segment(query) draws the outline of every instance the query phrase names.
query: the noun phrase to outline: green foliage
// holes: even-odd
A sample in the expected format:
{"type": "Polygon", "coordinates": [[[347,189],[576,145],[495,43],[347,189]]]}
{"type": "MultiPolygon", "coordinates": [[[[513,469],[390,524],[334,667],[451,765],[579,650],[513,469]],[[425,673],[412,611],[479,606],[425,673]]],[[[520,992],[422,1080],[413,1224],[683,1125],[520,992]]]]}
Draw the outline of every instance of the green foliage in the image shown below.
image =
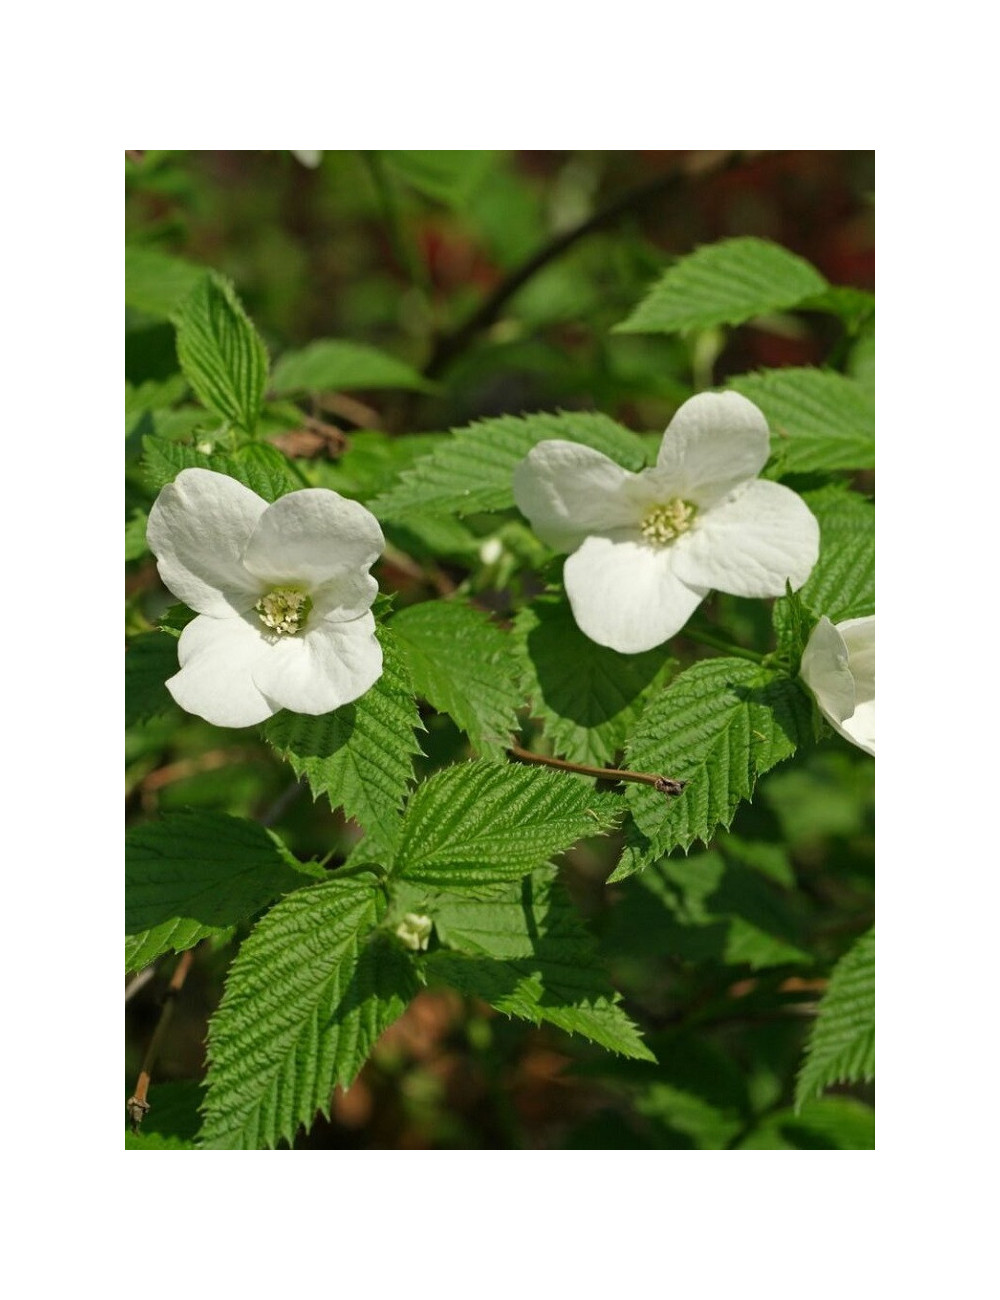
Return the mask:
{"type": "Polygon", "coordinates": [[[209,273],[206,269],[151,247],[131,246],[125,249],[125,304],[155,317],[169,318],[209,273]]]}
{"type": "Polygon", "coordinates": [[[126,837],[126,970],[143,967],[168,950],[183,951],[209,936],[219,934],[253,914],[280,895],[308,884],[316,872],[295,861],[277,838],[255,823],[221,814],[187,812],[168,815],[159,821],[130,828],[126,837]]]}
{"type": "Polygon", "coordinates": [[[850,618],[870,615],[875,612],[875,511],[872,503],[859,494],[836,485],[815,492],[805,493],[804,499],[820,523],[820,555],[813,572],[798,593],[803,603],[817,615],[824,614],[835,622],[850,618]]]}
{"type": "Polygon", "coordinates": [[[391,841],[398,827],[398,810],[413,779],[413,756],[421,752],[414,733],[422,728],[409,677],[391,633],[381,626],[376,630],[383,649],[383,675],[363,697],[325,715],[309,716],[282,711],[264,723],[264,736],[280,755],[288,761],[296,775],[307,780],[315,799],[325,793],[333,807],[340,807],[369,832],[391,841]]]}
{"type": "Polygon", "coordinates": [[[164,682],[178,671],[177,642],[175,637],[159,630],[134,636],[127,647],[125,665],[125,726],[131,726],[174,706],[164,682]]]}
{"type": "Polygon", "coordinates": [[[177,355],[186,378],[203,404],[225,421],[251,435],[255,430],[267,381],[268,361],[266,349],[242,307],[232,286],[218,275],[201,278],[176,312],[177,355]]]}
{"type": "Polygon", "coordinates": [[[521,877],[582,838],[603,833],[612,827],[620,814],[621,802],[616,796],[596,793],[589,781],[540,769],[480,762],[449,766],[420,785],[407,805],[394,862],[394,873],[405,880],[456,888],[521,877]]]}
{"type": "Polygon", "coordinates": [[[697,249],[671,266],[637,307],[616,329],[623,332],[673,332],[690,329],[702,329],[721,324],[736,325],[766,313],[794,307],[827,289],[826,281],[809,263],[777,245],[754,236],[726,240],[697,249]]]}
{"type": "Polygon", "coordinates": [[[739,1149],[774,1150],[863,1150],[875,1148],[875,1132],[874,1111],[868,1106],[851,1098],[835,1097],[808,1102],[799,1109],[784,1108],[764,1120],[739,1145],[739,1149]]]}
{"type": "Polygon", "coordinates": [[[386,150],[379,153],[393,172],[422,194],[449,207],[460,208],[466,207],[489,174],[493,164],[492,152],[481,150],[386,150]]]}
{"type": "Polygon", "coordinates": [[[831,976],[829,986],[820,1004],[817,1019],[809,1040],[806,1057],[796,1085],[796,1106],[799,1111],[824,1088],[837,1083],[866,1082],[874,1078],[875,1038],[875,939],[873,928],[858,940],[837,964],[831,976]]]}
{"type": "Polygon", "coordinates": [[[462,894],[441,893],[427,899],[424,909],[432,918],[441,941],[448,947],[432,954],[422,963],[430,978],[485,1000],[501,1012],[537,1023],[548,1022],[572,1034],[579,1034],[612,1051],[641,1060],[655,1060],[619,1004],[619,998],[599,960],[595,945],[552,869],[540,869],[522,880],[462,894]]]}
{"type": "Polygon", "coordinates": [[[210,1148],[247,1149],[290,1143],[300,1125],[310,1126],[318,1110],[328,1116],[333,1087],[351,1084],[381,1032],[401,1014],[417,987],[411,961],[397,945],[375,929],[385,910],[385,900],[373,876],[333,880],[294,893],[277,904],[254,929],[233,962],[221,1004],[209,1024],[207,1089],[202,1144],[210,1148]]]}
{"type": "Polygon", "coordinates": [[[599,645],[579,631],[567,601],[560,595],[546,594],[521,611],[515,623],[515,645],[525,693],[531,701],[533,715],[540,718],[555,753],[576,762],[592,765],[612,765],[627,739],[646,701],[661,688],[675,664],[659,649],[629,656],[599,645]]]}
{"type": "Polygon", "coordinates": [[[874,392],[842,374],[817,369],[792,367],[738,376],[730,380],[728,385],[755,403],[767,417],[772,437],[771,447],[777,473],[786,474],[871,468],[874,464],[874,392]]]}
{"type": "Polygon", "coordinates": [[[533,446],[546,439],[565,439],[592,447],[634,471],[642,467],[646,448],[637,436],[604,415],[582,412],[532,415],[523,418],[508,416],[478,422],[463,429],[453,430],[449,439],[402,474],[396,486],[370,504],[377,517],[395,518],[422,512],[452,512],[462,515],[514,507],[512,480],[514,468],[533,446]]]}
{"type": "Polygon", "coordinates": [[[129,562],[140,558],[149,552],[146,540],[146,527],[148,518],[144,511],[135,511],[126,524],[125,531],[125,561],[129,562]]]}
{"type": "Polygon", "coordinates": [[[510,657],[510,638],[482,613],[457,600],[446,602],[428,602],[402,610],[391,619],[391,626],[407,664],[415,691],[440,712],[448,714],[467,734],[479,754],[501,757],[518,725],[514,711],[520,700],[515,668],[510,657]]]}
{"type": "Polygon", "coordinates": [[[667,797],[646,786],[629,784],[625,796],[635,823],[626,854],[611,879],[621,879],[676,848],[688,849],[696,839],[707,843],[717,826],[728,827],[739,804],[751,796],[758,776],[790,756],[801,741],[811,736],[811,706],[803,691],[794,682],[742,660],[725,658],[697,662],[648,703],[627,750],[630,768],[688,782],[680,796],[667,797]]]}
{"type": "Polygon", "coordinates": [[[786,890],[777,888],[744,860],[746,855],[732,848],[664,859],[641,874],[616,910],[614,923],[622,939],[630,935],[632,946],[692,962],[714,962],[748,966],[757,969],[811,961],[801,944],[800,929],[786,890]]]}
{"type": "Polygon", "coordinates": [[[155,1083],[148,1097],[149,1110],[144,1117],[138,1134],[126,1129],[124,1149],[151,1150],[194,1150],[196,1136],[200,1127],[199,1107],[203,1096],[203,1089],[199,1084],[191,1082],[175,1083],[155,1083]]]}
{"type": "Polygon", "coordinates": [[[234,477],[270,503],[286,493],[304,486],[295,478],[287,459],[271,444],[251,443],[229,452],[203,452],[192,446],[148,436],[143,443],[143,468],[145,483],[153,495],[167,483],[172,481],[182,469],[194,467],[207,469],[234,477]]]}
{"type": "Polygon", "coordinates": [[[297,351],[285,353],[276,364],[270,385],[276,394],[303,392],[346,391],[362,389],[408,389],[416,391],[433,391],[434,387],[409,365],[375,348],[340,339],[320,339],[297,351]]]}

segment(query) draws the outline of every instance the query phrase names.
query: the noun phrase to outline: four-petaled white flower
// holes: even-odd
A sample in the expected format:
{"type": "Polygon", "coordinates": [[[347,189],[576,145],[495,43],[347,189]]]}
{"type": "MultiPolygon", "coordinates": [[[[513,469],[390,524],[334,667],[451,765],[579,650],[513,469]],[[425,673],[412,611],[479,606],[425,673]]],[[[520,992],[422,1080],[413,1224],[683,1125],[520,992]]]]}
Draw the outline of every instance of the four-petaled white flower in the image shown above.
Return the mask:
{"type": "Polygon", "coordinates": [[[801,660],[800,674],[815,698],[820,710],[838,733],[869,754],[875,754],[875,615],[843,621],[835,625],[824,615],[815,626],[801,660]]]}
{"type": "Polygon", "coordinates": [[[377,519],[363,506],[327,489],[306,489],[290,493],[271,504],[228,475],[190,467],[161,491],[148,517],[147,538],[165,586],[199,615],[183,629],[178,647],[180,672],[165,683],[180,707],[219,726],[240,727],[256,724],[284,708],[303,714],[323,714],[363,695],[382,674],[382,654],[370,609],[379,587],[368,571],[385,546],[377,519]]]}
{"type": "Polygon", "coordinates": [[[770,454],[768,428],[761,410],[738,393],[701,393],[682,405],[665,432],[655,466],[633,474],[590,447],[561,440],[542,441],[519,463],[514,474],[514,500],[544,543],[570,553],[563,570],[566,590],[576,623],[591,640],[627,654],[649,650],[678,633],[711,589],[746,597],[778,596],[803,584],[818,559],[819,525],[805,504],[789,487],[756,478],[770,454]]]}

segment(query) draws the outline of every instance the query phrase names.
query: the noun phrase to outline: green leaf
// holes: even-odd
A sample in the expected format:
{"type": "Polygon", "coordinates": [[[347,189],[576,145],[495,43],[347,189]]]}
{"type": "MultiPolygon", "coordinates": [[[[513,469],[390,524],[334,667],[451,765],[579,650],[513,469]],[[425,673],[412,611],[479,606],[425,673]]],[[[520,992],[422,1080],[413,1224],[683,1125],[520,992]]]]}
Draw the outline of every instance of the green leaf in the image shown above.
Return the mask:
{"type": "Polygon", "coordinates": [[[872,615],[875,611],[875,511],[872,503],[859,494],[839,485],[832,485],[819,491],[803,494],[803,499],[818,520],[820,527],[820,550],[817,563],[805,584],[797,592],[774,603],[773,622],[779,646],[788,659],[791,669],[796,670],[808,635],[818,618],[824,614],[834,622],[872,615]]]}
{"type": "Polygon", "coordinates": [[[407,608],[394,615],[390,624],[409,669],[415,691],[440,712],[448,714],[468,736],[477,752],[501,757],[518,725],[514,710],[522,702],[511,656],[510,637],[483,613],[457,600],[428,602],[407,608]]]}
{"type": "Polygon", "coordinates": [[[409,678],[391,632],[380,626],[376,631],[383,648],[383,674],[366,695],[324,716],[305,716],[282,711],[264,724],[265,739],[290,763],[296,775],[307,780],[315,799],[325,793],[333,807],[340,807],[370,833],[391,844],[399,824],[398,811],[413,778],[413,756],[421,752],[413,732],[423,730],[409,678]]]}
{"type": "Polygon", "coordinates": [[[875,1148],[875,1129],[874,1110],[861,1102],[848,1097],[831,1097],[808,1102],[797,1111],[786,1108],[764,1119],[750,1135],[739,1143],[739,1149],[775,1150],[867,1150],[875,1148]]]}
{"type": "Polygon", "coordinates": [[[224,420],[250,434],[254,433],[267,381],[268,361],[266,350],[231,285],[219,276],[211,275],[203,278],[181,305],[176,316],[178,358],[185,376],[203,404],[224,420]]]}
{"type": "Polygon", "coordinates": [[[200,1127],[199,1107],[203,1096],[203,1088],[193,1080],[175,1083],[154,1083],[148,1095],[149,1110],[144,1117],[138,1134],[126,1129],[125,1149],[154,1150],[172,1149],[191,1150],[196,1149],[194,1140],[200,1127]]]}
{"type": "Polygon", "coordinates": [[[666,859],[646,869],[613,911],[613,928],[626,950],[648,952],[696,963],[714,962],[749,965],[753,970],[812,960],[799,943],[798,927],[786,892],[778,889],[740,859],[740,855],[713,851],[666,859]],[[625,941],[630,934],[634,937],[631,946],[625,941]]]}
{"type": "Polygon", "coordinates": [[[258,824],[222,814],[182,811],[165,816],[159,821],[130,828],[126,835],[126,969],[131,970],[145,966],[167,950],[182,951],[254,914],[280,895],[308,884],[317,871],[297,862],[277,839],[258,824]]]}
{"type": "Polygon", "coordinates": [[[850,332],[855,333],[865,325],[875,316],[875,296],[871,293],[852,286],[830,286],[821,293],[800,303],[801,310],[828,312],[839,317],[850,332]]]}
{"type": "Polygon", "coordinates": [[[334,1086],[350,1086],[381,1033],[402,1013],[417,987],[411,961],[397,944],[375,930],[386,904],[373,876],[334,879],[294,893],[272,908],[242,945],[230,971],[219,1008],[209,1024],[207,1091],[202,1142],[210,1148],[247,1149],[276,1146],[282,1140],[291,1144],[299,1125],[310,1126],[318,1110],[327,1116],[334,1086]]]}
{"type": "Polygon", "coordinates": [[[717,826],[729,827],[739,803],[751,797],[758,776],[792,754],[801,740],[811,737],[811,702],[793,681],[741,659],[723,658],[703,660],[682,673],[667,689],[650,699],[628,748],[627,763],[631,769],[687,781],[680,796],[666,797],[648,786],[628,785],[625,797],[635,822],[626,853],[610,880],[619,880],[678,847],[687,850],[696,839],[708,843],[717,826]]]}
{"type": "Polygon", "coordinates": [[[166,632],[155,631],[141,634],[131,639],[127,648],[125,660],[125,726],[129,727],[172,708],[173,701],[164,684],[167,679],[175,675],[178,670],[177,639],[166,632]]]}
{"type": "Polygon", "coordinates": [[[513,508],[513,479],[514,468],[535,444],[546,439],[565,439],[593,447],[632,471],[643,467],[646,449],[640,437],[601,414],[581,412],[573,413],[539,414],[523,417],[504,416],[479,422],[455,431],[429,455],[404,472],[396,486],[370,504],[378,518],[433,512],[453,512],[460,515],[513,508]]]}
{"type": "Polygon", "coordinates": [[[435,385],[426,380],[410,365],[375,348],[345,340],[320,339],[297,351],[285,353],[276,364],[270,386],[277,395],[301,392],[346,391],[362,389],[404,389],[427,392],[435,390],[435,385]]]}
{"type": "Polygon", "coordinates": [[[494,165],[495,151],[481,150],[387,150],[378,152],[391,169],[420,193],[447,206],[460,209],[465,207],[488,175],[494,165]]]}
{"type": "Polygon", "coordinates": [[[620,999],[601,963],[595,945],[552,869],[542,869],[521,881],[491,887],[473,895],[442,893],[429,899],[423,909],[433,918],[440,939],[455,951],[437,951],[421,963],[431,976],[467,994],[481,998],[505,1014],[517,1016],[537,1025],[545,1021],[573,1034],[579,1034],[608,1049],[639,1060],[656,1060],[639,1035],[637,1029],[618,1004],[620,999]]]}
{"type": "Polygon", "coordinates": [[[647,699],[662,686],[676,664],[660,648],[629,656],[596,644],[579,631],[565,597],[547,593],[522,610],[515,621],[515,645],[524,691],[532,701],[532,714],[540,719],[556,753],[576,762],[593,765],[611,765],[628,738],[647,699]]]}
{"type": "Polygon", "coordinates": [[[365,501],[379,492],[389,489],[401,471],[410,467],[415,460],[429,452],[446,439],[448,435],[409,433],[404,437],[393,437],[381,431],[363,430],[350,435],[349,444],[336,461],[318,460],[309,466],[316,486],[327,487],[344,495],[365,501]]]}
{"type": "Polygon", "coordinates": [[[700,247],[671,266],[624,322],[614,328],[622,332],[674,332],[725,324],[736,325],[764,314],[796,306],[828,288],[825,278],[808,262],[773,243],[754,237],[739,237],[700,247]]]}
{"type": "Polygon", "coordinates": [[[138,559],[149,553],[146,541],[146,527],[148,520],[146,513],[140,510],[135,510],[125,526],[125,558],[126,562],[138,559]]]}
{"type": "Polygon", "coordinates": [[[132,246],[125,249],[125,304],[151,315],[169,319],[202,280],[210,275],[209,270],[154,248],[132,246]]]}
{"type": "Polygon", "coordinates": [[[732,377],[728,386],[754,402],[763,412],[771,428],[771,452],[776,459],[775,472],[782,474],[864,469],[874,467],[875,412],[873,391],[840,374],[817,369],[792,367],[732,377]]]}
{"type": "Polygon", "coordinates": [[[230,453],[216,452],[204,453],[191,446],[155,437],[148,437],[143,440],[143,468],[144,480],[150,492],[156,494],[167,483],[172,481],[182,469],[194,467],[204,468],[233,477],[269,502],[304,485],[295,478],[288,461],[276,447],[265,443],[250,443],[230,453]]]}
{"type": "Polygon", "coordinates": [[[622,802],[613,795],[595,793],[591,784],[569,774],[481,761],[456,765],[435,774],[417,788],[406,807],[393,870],[404,879],[456,888],[521,877],[582,838],[606,832],[616,821],[622,802]]]}
{"type": "Polygon", "coordinates": [[[832,1084],[870,1081],[874,1076],[875,1032],[875,938],[873,929],[860,938],[835,966],[807,1046],[805,1059],[796,1085],[796,1107],[800,1108],[810,1099],[832,1084]]]}

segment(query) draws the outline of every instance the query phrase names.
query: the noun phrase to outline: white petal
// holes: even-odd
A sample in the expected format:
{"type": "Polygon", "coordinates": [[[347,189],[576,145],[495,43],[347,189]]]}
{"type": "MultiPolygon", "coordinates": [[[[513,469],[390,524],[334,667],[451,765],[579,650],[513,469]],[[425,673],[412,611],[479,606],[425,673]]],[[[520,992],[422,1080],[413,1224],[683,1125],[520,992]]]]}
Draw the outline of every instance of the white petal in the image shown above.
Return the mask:
{"type": "Polygon", "coordinates": [[[674,571],[687,583],[748,598],[784,595],[786,579],[796,590],[806,581],[819,555],[819,525],[803,501],[788,488],[771,481],[756,480],[737,490],[732,496],[698,515],[693,528],[674,543],[674,571]]]}
{"type": "Polygon", "coordinates": [[[827,617],[823,616],[815,626],[803,654],[800,667],[800,675],[813,694],[822,713],[839,730],[842,722],[854,713],[856,705],[855,682],[850,670],[848,648],[839,631],[827,617]]]}
{"type": "Polygon", "coordinates": [[[254,669],[254,680],[259,690],[278,706],[303,714],[324,714],[360,697],[378,680],[382,671],[382,650],[374,634],[374,617],[367,613],[350,622],[320,621],[310,625],[302,635],[280,637],[266,658],[257,660],[254,669]]]}
{"type": "Polygon", "coordinates": [[[638,525],[637,510],[624,493],[625,486],[635,476],[596,450],[576,443],[555,439],[538,443],[514,469],[513,492],[517,505],[541,540],[556,550],[571,551],[589,535],[638,525]]]}
{"type": "Polygon", "coordinates": [[[575,619],[581,630],[593,641],[624,653],[636,653],[653,648],[679,632],[708,591],[689,587],[672,572],[670,548],[656,548],[640,543],[591,536],[564,564],[564,582],[575,619]]]}
{"type": "Polygon", "coordinates": [[[856,619],[846,620],[838,624],[837,628],[847,648],[850,670],[855,682],[856,696],[859,705],[875,699],[875,615],[856,619]]]}
{"type": "Polygon", "coordinates": [[[870,755],[875,756],[875,701],[873,700],[859,704],[853,715],[836,728],[842,735],[870,755]]]}
{"type": "Polygon", "coordinates": [[[309,616],[310,620],[346,622],[358,618],[370,608],[378,593],[378,583],[372,575],[361,570],[354,570],[336,576],[312,590],[313,608],[309,616]]]}
{"type": "Polygon", "coordinates": [[[220,617],[251,608],[260,595],[260,584],[245,570],[241,556],[268,503],[230,476],[198,468],[182,470],[173,483],[164,487],[153,504],[147,526],[147,540],[157,560],[160,575],[167,588],[180,600],[202,614],[220,617]]]}
{"type": "Polygon", "coordinates": [[[367,570],[384,549],[384,537],[376,519],[365,507],[328,489],[302,489],[280,498],[263,512],[245,551],[244,562],[247,569],[266,584],[274,585],[297,580],[313,588],[349,570],[362,569],[367,570]]]}
{"type": "Polygon", "coordinates": [[[703,508],[709,507],[739,485],[755,478],[767,461],[769,453],[769,435],[766,420],[758,407],[737,392],[700,393],[683,404],[673,417],[663,437],[656,466],[673,488],[672,494],[693,502],[703,508]]]}
{"type": "Polygon", "coordinates": [[[269,701],[254,682],[253,673],[256,665],[266,659],[272,647],[262,634],[255,615],[218,618],[199,616],[183,629],[178,648],[181,671],[165,683],[176,701],[185,710],[222,727],[244,727],[258,723],[276,713],[279,706],[269,701]]]}

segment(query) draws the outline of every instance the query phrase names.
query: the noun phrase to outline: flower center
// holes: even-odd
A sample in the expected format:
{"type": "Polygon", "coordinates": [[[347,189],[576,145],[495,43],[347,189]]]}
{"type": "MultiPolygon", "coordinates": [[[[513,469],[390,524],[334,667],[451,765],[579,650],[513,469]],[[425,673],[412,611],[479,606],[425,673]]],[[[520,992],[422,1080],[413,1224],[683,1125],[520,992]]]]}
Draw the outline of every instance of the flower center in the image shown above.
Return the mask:
{"type": "Polygon", "coordinates": [[[665,503],[653,505],[645,514],[640,525],[641,536],[648,542],[660,546],[668,544],[690,529],[697,513],[697,506],[676,496],[665,503]]]}
{"type": "Polygon", "coordinates": [[[312,601],[306,593],[291,587],[278,587],[263,596],[254,606],[263,624],[276,635],[294,635],[303,629],[312,606],[312,601]]]}

